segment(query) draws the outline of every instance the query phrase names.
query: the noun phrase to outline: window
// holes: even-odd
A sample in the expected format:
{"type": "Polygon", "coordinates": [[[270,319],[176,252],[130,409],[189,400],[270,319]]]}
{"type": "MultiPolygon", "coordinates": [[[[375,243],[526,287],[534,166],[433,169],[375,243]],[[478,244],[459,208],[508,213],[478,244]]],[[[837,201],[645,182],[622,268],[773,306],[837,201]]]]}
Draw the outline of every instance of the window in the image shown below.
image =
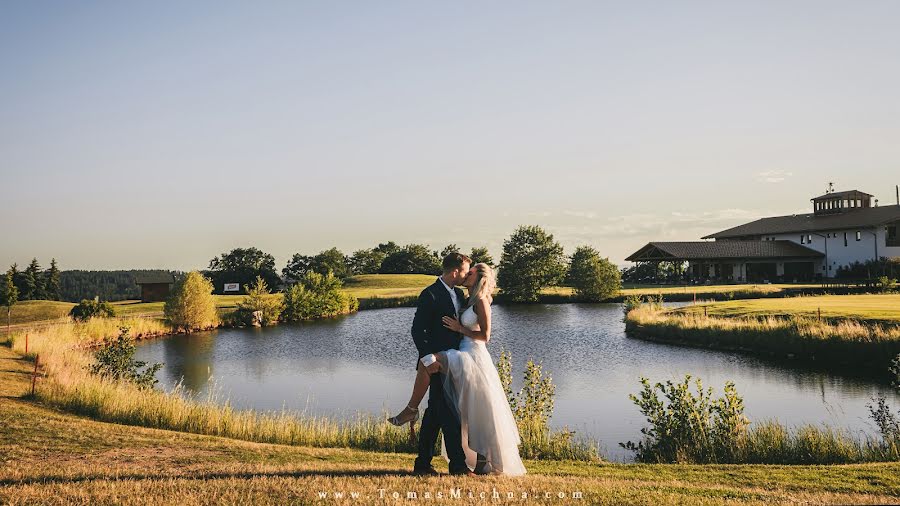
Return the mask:
{"type": "Polygon", "coordinates": [[[889,225],[886,230],[886,246],[892,247],[893,246],[900,246],[900,237],[898,237],[898,225],[889,225]]]}
{"type": "Polygon", "coordinates": [[[861,231],[856,231],[856,241],[861,241],[861,231]]]}
{"type": "Polygon", "coordinates": [[[800,244],[805,244],[805,239],[806,239],[805,235],[801,235],[800,238],[800,244]]]}
{"type": "Polygon", "coordinates": [[[844,232],[844,246],[847,247],[848,245],[848,239],[847,232],[844,232]]]}
{"type": "Polygon", "coordinates": [[[811,244],[812,242],[812,235],[810,234],[808,235],[807,236],[807,243],[811,244]]]}

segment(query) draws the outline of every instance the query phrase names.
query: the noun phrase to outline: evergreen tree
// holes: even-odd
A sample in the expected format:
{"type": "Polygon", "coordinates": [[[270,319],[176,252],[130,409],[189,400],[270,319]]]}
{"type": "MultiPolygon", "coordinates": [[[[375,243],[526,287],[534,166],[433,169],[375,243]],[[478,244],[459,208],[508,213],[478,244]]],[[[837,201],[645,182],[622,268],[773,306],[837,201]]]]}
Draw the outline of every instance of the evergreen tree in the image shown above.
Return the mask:
{"type": "Polygon", "coordinates": [[[37,300],[42,298],[43,292],[42,273],[38,261],[34,257],[29,265],[24,271],[22,293],[22,300],[37,300]]]}
{"type": "Polygon", "coordinates": [[[46,299],[56,301],[60,300],[61,285],[60,284],[60,274],[55,257],[51,261],[50,268],[45,273],[45,285],[46,299]]]}
{"type": "Polygon", "coordinates": [[[457,253],[461,251],[456,244],[452,243],[443,248],[439,255],[441,259],[452,253],[457,253]]]}
{"type": "Polygon", "coordinates": [[[15,263],[6,273],[3,285],[0,288],[0,305],[7,307],[7,335],[9,335],[10,322],[11,318],[11,309],[18,301],[18,290],[14,283],[16,268],[15,263]]]}
{"type": "Polygon", "coordinates": [[[472,264],[483,263],[493,266],[493,259],[489,252],[487,248],[483,247],[474,247],[469,255],[472,260],[472,264]]]}

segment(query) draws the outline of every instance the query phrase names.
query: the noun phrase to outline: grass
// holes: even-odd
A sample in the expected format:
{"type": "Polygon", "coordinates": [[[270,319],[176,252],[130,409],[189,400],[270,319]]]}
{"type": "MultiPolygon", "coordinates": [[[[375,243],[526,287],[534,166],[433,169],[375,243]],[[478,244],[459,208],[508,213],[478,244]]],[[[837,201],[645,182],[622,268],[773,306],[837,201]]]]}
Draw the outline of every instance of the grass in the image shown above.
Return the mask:
{"type": "MultiPolygon", "coordinates": [[[[344,290],[360,299],[360,310],[414,305],[421,290],[434,282],[436,276],[415,274],[374,274],[353,276],[344,281],[344,290]]],[[[674,286],[668,285],[625,285],[619,295],[609,302],[619,302],[626,296],[632,294],[644,295],[661,293],[669,301],[681,300],[733,298],[743,299],[755,297],[779,297],[797,290],[818,290],[818,285],[761,285],[674,286]]],[[[30,324],[57,321],[66,316],[74,304],[67,302],[43,301],[23,301],[14,306],[11,315],[11,323],[15,328],[30,324]]],[[[144,303],[135,300],[112,302],[118,316],[143,316],[161,318],[163,313],[163,302],[144,303]]],[[[551,287],[542,291],[542,302],[551,303],[570,302],[574,293],[570,287],[551,287]]],[[[217,306],[221,317],[233,311],[245,295],[216,295],[217,306]]],[[[0,333],[5,333],[6,327],[1,326],[0,333]]],[[[504,302],[500,297],[498,303],[504,302]]]]}
{"type": "MultiPolygon", "coordinates": [[[[685,310],[669,310],[645,304],[627,313],[626,330],[630,335],[660,341],[742,351],[771,356],[828,364],[854,367],[858,371],[887,371],[891,360],[900,352],[900,326],[867,322],[863,320],[843,319],[832,321],[788,313],[788,318],[777,315],[749,316],[712,316],[708,309],[706,314],[696,307],[685,310]]],[[[779,299],[783,305],[795,304],[796,298],[779,299]]],[[[821,297],[804,297],[807,304],[821,297]]],[[[883,300],[872,298],[889,296],[869,296],[865,300],[883,300]]]]}
{"type": "Polygon", "coordinates": [[[878,322],[892,324],[900,324],[900,294],[868,294],[864,295],[832,295],[793,297],[781,299],[761,299],[728,301],[687,307],[675,311],[686,314],[706,312],[710,316],[734,318],[751,317],[755,318],[768,317],[796,317],[817,318],[820,311],[823,318],[834,320],[864,320],[868,322],[878,322]]]}
{"type": "MultiPolygon", "coordinates": [[[[39,356],[47,378],[36,392],[36,398],[49,406],[96,419],[124,424],[168,429],[199,434],[222,436],[250,441],[321,447],[349,447],[385,452],[414,451],[415,447],[405,430],[386,423],[385,417],[362,413],[351,419],[330,419],[292,411],[266,412],[233,409],[230,404],[214,397],[198,400],[185,398],[179,391],[140,390],[132,384],[106,381],[87,372],[92,359],[88,348],[105,338],[117,335],[120,325],[130,326],[134,337],[144,337],[166,333],[171,330],[154,318],[97,318],[84,322],[29,330],[30,354],[39,356]]],[[[523,437],[523,453],[546,455],[550,458],[593,460],[597,459],[596,444],[592,442],[561,442],[554,432],[549,439],[523,437]]],[[[12,350],[25,353],[24,331],[10,335],[12,350]]]]}
{"type": "MultiPolygon", "coordinates": [[[[344,448],[318,448],[249,442],[225,438],[106,423],[68,414],[22,396],[29,388],[31,363],[9,349],[0,347],[0,462],[0,502],[7,504],[62,503],[101,504],[322,504],[318,492],[358,491],[364,498],[354,501],[329,498],[328,503],[384,504],[401,502],[390,498],[391,493],[447,491],[451,488],[461,488],[463,494],[493,491],[539,494],[526,500],[501,500],[510,503],[555,504],[573,501],[542,497],[541,492],[582,492],[584,504],[798,504],[900,504],[900,464],[889,463],[825,466],[607,464],[572,461],[525,461],[529,474],[520,478],[488,477],[469,478],[409,476],[413,456],[405,453],[376,453],[344,448]],[[388,496],[380,501],[379,488],[388,496]]],[[[444,460],[435,458],[435,467],[446,473],[444,460]]]]}

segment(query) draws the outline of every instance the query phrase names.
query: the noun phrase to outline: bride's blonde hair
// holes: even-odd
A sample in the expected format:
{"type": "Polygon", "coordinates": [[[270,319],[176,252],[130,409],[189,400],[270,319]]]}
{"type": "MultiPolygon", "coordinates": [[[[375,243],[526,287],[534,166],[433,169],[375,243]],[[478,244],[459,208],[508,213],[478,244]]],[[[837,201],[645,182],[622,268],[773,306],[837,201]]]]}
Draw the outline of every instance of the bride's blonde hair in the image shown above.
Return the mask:
{"type": "Polygon", "coordinates": [[[477,277],[475,283],[470,291],[467,307],[473,306],[480,296],[488,297],[488,301],[492,302],[492,295],[496,285],[494,270],[491,266],[485,263],[478,263],[471,267],[477,272],[477,277]]]}

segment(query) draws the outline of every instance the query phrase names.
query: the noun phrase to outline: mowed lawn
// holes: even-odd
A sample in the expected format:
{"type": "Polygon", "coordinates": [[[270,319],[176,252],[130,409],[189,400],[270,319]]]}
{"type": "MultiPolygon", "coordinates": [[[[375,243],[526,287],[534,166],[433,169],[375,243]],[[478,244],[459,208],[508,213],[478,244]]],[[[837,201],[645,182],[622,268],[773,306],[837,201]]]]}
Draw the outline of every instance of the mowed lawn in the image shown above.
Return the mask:
{"type": "MultiPolygon", "coordinates": [[[[413,454],[375,453],[343,448],[316,448],[257,443],[100,422],[50,409],[21,396],[29,389],[32,364],[0,345],[0,462],[0,504],[218,504],[411,504],[419,502],[465,504],[701,504],[900,504],[900,463],[822,466],[715,465],[633,465],[559,461],[525,461],[529,474],[523,477],[412,477],[413,454]],[[448,492],[460,488],[461,499],[428,500],[424,493],[448,492]],[[503,495],[499,501],[490,499],[494,488],[503,495]],[[408,491],[418,494],[418,499],[406,500],[408,491]],[[573,492],[581,492],[582,499],[571,499],[573,492]],[[352,492],[359,494],[358,500],[346,497],[352,492]]],[[[446,463],[438,456],[433,464],[446,474],[446,463]]]]}
{"type": "MultiPolygon", "coordinates": [[[[415,297],[426,287],[435,282],[436,276],[416,274],[375,274],[354,276],[344,281],[344,290],[360,299],[401,299],[415,297]]],[[[711,293],[748,292],[766,295],[792,288],[810,288],[818,285],[761,285],[752,285],[670,286],[666,285],[624,285],[620,295],[638,294],[642,295],[655,294],[686,294],[697,293],[699,297],[711,293]]],[[[12,308],[11,322],[12,326],[63,319],[75,304],[67,302],[41,301],[21,301],[12,308]]],[[[163,302],[145,303],[135,300],[112,302],[118,316],[137,316],[160,317],[163,313],[163,302]]],[[[216,303],[221,313],[227,313],[235,309],[244,296],[240,295],[216,295],[216,303]]],[[[568,287],[553,287],[543,290],[544,294],[550,295],[567,296],[572,295],[572,289],[568,287]]],[[[2,317],[0,323],[6,323],[2,317]]],[[[0,332],[6,331],[1,327],[0,332]]]]}
{"type": "Polygon", "coordinates": [[[774,316],[785,317],[793,315],[812,317],[818,317],[820,311],[823,318],[864,320],[891,323],[900,323],[900,294],[866,294],[862,295],[830,295],[793,297],[770,299],[753,299],[718,302],[689,306],[674,312],[704,312],[704,307],[708,315],[723,317],[757,317],[774,316]]]}

